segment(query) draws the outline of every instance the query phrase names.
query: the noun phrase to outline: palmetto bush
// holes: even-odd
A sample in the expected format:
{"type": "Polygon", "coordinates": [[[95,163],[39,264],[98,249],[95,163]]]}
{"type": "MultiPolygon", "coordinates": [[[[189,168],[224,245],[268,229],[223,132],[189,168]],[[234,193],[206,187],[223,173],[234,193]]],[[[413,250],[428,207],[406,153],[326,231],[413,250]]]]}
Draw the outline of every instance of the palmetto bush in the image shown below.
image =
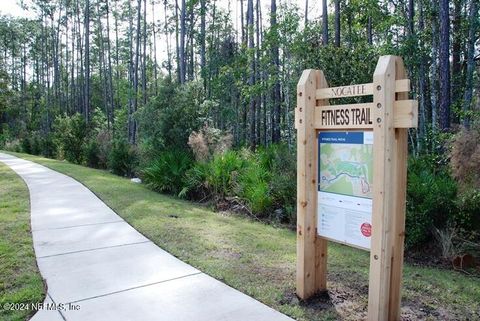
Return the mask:
{"type": "Polygon", "coordinates": [[[205,162],[196,162],[185,174],[183,181],[183,187],[179,194],[180,197],[184,198],[188,198],[194,200],[202,201],[209,200],[212,196],[212,192],[210,187],[207,181],[207,177],[209,174],[210,164],[205,162]]]}
{"type": "Polygon", "coordinates": [[[148,187],[156,191],[178,195],[182,189],[186,174],[193,165],[193,160],[190,154],[182,150],[168,150],[161,153],[156,160],[147,167],[142,172],[144,180],[148,187]]]}
{"type": "Polygon", "coordinates": [[[239,176],[238,183],[238,194],[246,203],[252,212],[261,214],[265,214],[272,204],[272,199],[270,195],[269,184],[271,175],[267,168],[263,166],[256,157],[251,157],[246,162],[246,164],[239,176]]]}
{"type": "Polygon", "coordinates": [[[181,196],[187,196],[191,198],[204,200],[207,199],[212,199],[217,202],[229,197],[237,197],[241,201],[253,212],[257,214],[263,214],[269,209],[272,204],[269,185],[270,173],[264,164],[257,155],[246,150],[238,151],[227,151],[223,153],[215,154],[210,161],[198,162],[186,173],[184,180],[184,188],[182,189],[181,196]]]}
{"type": "Polygon", "coordinates": [[[206,179],[207,186],[211,188],[213,195],[217,198],[223,198],[227,196],[235,196],[235,188],[238,182],[238,177],[244,166],[244,161],[236,151],[228,151],[224,153],[215,155],[213,159],[209,164],[206,179]]]}

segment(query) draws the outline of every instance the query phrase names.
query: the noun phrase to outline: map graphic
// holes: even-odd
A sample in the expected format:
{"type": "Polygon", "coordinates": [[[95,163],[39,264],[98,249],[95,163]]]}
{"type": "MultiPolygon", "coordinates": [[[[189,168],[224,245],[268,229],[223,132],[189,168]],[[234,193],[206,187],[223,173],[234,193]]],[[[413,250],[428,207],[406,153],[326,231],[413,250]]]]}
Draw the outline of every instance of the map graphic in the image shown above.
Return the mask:
{"type": "Polygon", "coordinates": [[[323,131],[318,134],[318,164],[317,231],[318,235],[327,239],[365,249],[370,249],[372,225],[372,207],[373,157],[373,131],[323,131]]]}
{"type": "Polygon", "coordinates": [[[320,157],[319,168],[320,172],[319,183],[319,191],[345,195],[372,199],[373,163],[373,151],[372,144],[364,144],[364,142],[359,143],[352,139],[356,133],[351,132],[349,138],[347,133],[343,142],[339,136],[335,137],[336,141],[332,141],[328,139],[322,139],[320,142],[320,157]]]}

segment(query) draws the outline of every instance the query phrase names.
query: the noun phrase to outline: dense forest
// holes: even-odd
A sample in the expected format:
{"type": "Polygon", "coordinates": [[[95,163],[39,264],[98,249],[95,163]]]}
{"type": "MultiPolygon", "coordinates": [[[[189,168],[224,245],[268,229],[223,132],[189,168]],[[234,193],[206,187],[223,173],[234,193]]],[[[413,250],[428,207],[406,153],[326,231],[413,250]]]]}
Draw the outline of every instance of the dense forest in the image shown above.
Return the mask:
{"type": "Polygon", "coordinates": [[[389,54],[402,56],[411,80],[411,96],[419,101],[419,127],[409,131],[410,162],[407,228],[407,245],[415,246],[441,233],[468,230],[462,237],[471,237],[480,227],[480,147],[479,143],[480,93],[480,20],[478,0],[402,1],[342,0],[322,1],[322,16],[310,17],[308,0],[300,8],[288,1],[239,0],[220,3],[214,0],[51,0],[35,0],[23,3],[31,18],[0,16],[0,148],[60,158],[94,167],[108,169],[120,175],[141,177],[153,189],[200,201],[213,200],[218,208],[235,208],[254,216],[290,223],[295,220],[295,143],[294,116],[296,85],[303,68],[323,69],[330,86],[370,82],[379,56],[389,54]]]}

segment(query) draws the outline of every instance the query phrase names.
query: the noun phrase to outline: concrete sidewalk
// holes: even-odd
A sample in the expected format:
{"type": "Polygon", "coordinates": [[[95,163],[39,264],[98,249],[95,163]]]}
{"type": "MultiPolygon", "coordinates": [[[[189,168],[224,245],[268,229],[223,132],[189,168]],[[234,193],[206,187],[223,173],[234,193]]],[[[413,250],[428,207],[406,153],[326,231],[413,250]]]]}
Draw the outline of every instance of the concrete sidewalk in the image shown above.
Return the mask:
{"type": "Polygon", "coordinates": [[[0,153],[0,160],[9,166],[25,180],[30,191],[32,232],[35,251],[39,268],[48,285],[47,303],[63,305],[63,310],[41,310],[30,320],[37,321],[95,321],[123,320],[134,321],[162,320],[169,321],[215,321],[219,320],[266,321],[272,320],[281,321],[291,319],[244,294],[222,283],[174,257],[157,246],[134,229],[84,186],[72,178],[35,163],[0,153]]]}

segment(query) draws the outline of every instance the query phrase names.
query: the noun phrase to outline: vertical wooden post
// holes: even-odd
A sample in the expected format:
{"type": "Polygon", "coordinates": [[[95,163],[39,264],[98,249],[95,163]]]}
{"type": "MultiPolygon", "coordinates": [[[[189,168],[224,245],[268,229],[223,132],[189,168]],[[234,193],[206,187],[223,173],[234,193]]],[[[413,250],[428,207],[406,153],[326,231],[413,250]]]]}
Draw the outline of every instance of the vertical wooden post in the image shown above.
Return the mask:
{"type": "Polygon", "coordinates": [[[316,170],[317,150],[316,132],[314,124],[314,112],[316,104],[316,89],[318,84],[326,86],[326,82],[321,72],[309,69],[303,72],[297,86],[297,105],[296,116],[297,138],[297,270],[296,280],[297,286],[297,295],[302,299],[307,299],[321,289],[326,289],[326,262],[327,258],[326,247],[326,241],[317,238],[316,221],[317,174],[316,170]]]}
{"type": "Polygon", "coordinates": [[[395,170],[395,130],[393,122],[393,109],[395,98],[395,56],[381,56],[375,70],[373,80],[373,117],[374,127],[373,132],[374,146],[374,154],[373,165],[374,169],[373,188],[372,231],[370,261],[369,299],[368,306],[368,320],[377,321],[388,320],[392,258],[393,251],[392,244],[392,222],[394,218],[394,187],[396,183],[395,170]]]}
{"type": "MultiPolygon", "coordinates": [[[[315,245],[316,249],[315,264],[315,287],[316,291],[327,289],[327,267],[328,241],[325,239],[318,236],[317,226],[318,222],[318,180],[317,182],[319,170],[318,166],[319,162],[319,156],[317,136],[315,131],[315,160],[314,173],[315,177],[313,178],[311,187],[314,191],[315,221],[315,245]]],[[[328,84],[321,70],[316,70],[316,89],[327,88],[328,84]]],[[[322,106],[329,105],[328,99],[316,101],[316,106],[322,106]]]]}
{"type": "MultiPolygon", "coordinates": [[[[394,219],[392,223],[393,239],[392,267],[390,283],[389,314],[388,319],[392,321],[400,320],[400,311],[403,264],[404,249],[405,227],[406,196],[407,174],[408,135],[407,128],[395,128],[395,174],[394,181],[395,185],[394,204],[394,219]]],[[[407,77],[402,58],[400,57],[395,57],[396,63],[396,80],[408,78],[407,77]]],[[[404,100],[408,99],[408,92],[397,93],[396,100],[404,100]]]]}

